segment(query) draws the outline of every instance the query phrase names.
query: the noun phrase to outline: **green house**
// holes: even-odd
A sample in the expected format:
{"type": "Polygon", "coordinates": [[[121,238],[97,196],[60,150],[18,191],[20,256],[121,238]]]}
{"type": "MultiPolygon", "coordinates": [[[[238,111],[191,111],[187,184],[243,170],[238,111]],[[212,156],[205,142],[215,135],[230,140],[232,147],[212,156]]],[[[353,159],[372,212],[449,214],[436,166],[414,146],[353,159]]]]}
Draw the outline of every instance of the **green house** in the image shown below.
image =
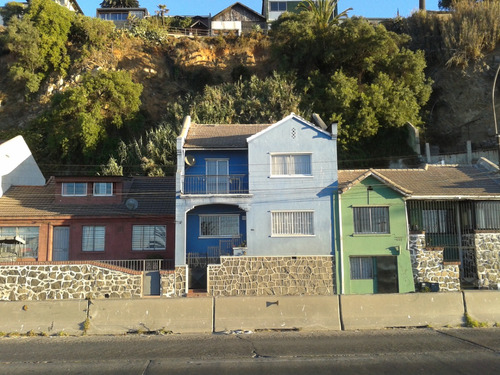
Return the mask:
{"type": "Polygon", "coordinates": [[[406,189],[393,183],[375,170],[338,170],[338,193],[336,197],[336,236],[337,294],[403,293],[415,291],[410,254],[408,247],[408,232],[406,216],[405,199],[410,192],[406,189]]]}

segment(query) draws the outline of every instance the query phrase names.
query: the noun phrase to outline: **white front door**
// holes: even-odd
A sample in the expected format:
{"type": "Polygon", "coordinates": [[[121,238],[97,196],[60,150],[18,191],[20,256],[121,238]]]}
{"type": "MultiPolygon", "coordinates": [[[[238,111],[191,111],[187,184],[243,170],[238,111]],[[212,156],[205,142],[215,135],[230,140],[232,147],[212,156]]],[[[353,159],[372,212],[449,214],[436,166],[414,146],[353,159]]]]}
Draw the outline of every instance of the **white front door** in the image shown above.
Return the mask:
{"type": "Polygon", "coordinates": [[[52,261],[64,261],[69,259],[69,227],[53,227],[53,248],[52,261]]]}

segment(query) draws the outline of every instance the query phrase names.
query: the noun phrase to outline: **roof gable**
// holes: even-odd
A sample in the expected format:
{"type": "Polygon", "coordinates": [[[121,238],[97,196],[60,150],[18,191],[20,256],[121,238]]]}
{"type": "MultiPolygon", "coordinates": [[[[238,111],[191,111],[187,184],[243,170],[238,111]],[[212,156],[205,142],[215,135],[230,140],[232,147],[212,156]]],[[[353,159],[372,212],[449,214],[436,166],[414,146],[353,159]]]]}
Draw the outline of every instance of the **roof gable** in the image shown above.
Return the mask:
{"type": "Polygon", "coordinates": [[[264,16],[245,5],[239,2],[236,2],[221,11],[213,16],[211,20],[217,20],[233,10],[235,10],[239,13],[248,18],[254,18],[250,21],[258,21],[265,22],[266,20],[264,16]]]}
{"type": "Polygon", "coordinates": [[[338,189],[340,193],[345,193],[353,187],[367,178],[372,177],[381,182],[393,190],[404,196],[409,196],[411,193],[411,191],[404,187],[400,185],[395,183],[382,174],[372,169],[367,170],[338,170],[339,189],[338,189]]]}
{"type": "Polygon", "coordinates": [[[277,127],[281,126],[283,124],[292,119],[300,123],[309,127],[318,132],[328,136],[329,138],[333,135],[319,128],[313,124],[293,113],[287,116],[279,121],[271,125],[259,132],[251,136],[247,140],[247,142],[250,142],[272,130],[277,127]]]}

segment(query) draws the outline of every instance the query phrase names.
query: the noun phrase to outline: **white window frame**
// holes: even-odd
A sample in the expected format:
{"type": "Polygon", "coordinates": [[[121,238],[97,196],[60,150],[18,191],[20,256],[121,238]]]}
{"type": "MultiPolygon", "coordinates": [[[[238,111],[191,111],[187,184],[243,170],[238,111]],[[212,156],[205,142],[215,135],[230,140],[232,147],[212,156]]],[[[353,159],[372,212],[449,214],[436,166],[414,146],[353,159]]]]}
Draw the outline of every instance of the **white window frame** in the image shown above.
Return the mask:
{"type": "Polygon", "coordinates": [[[111,182],[94,182],[93,185],[93,195],[96,196],[112,196],[113,194],[113,183],[111,182]],[[100,193],[96,191],[97,189],[98,191],[99,187],[104,187],[104,193],[100,193]],[[109,189],[109,193],[108,191],[109,189]]]}
{"type": "Polygon", "coordinates": [[[105,226],[82,226],[82,252],[105,252],[105,226]],[[97,234],[101,235],[102,233],[102,237],[96,237],[96,231],[103,232],[97,234]]]}
{"type": "Polygon", "coordinates": [[[236,236],[240,236],[240,214],[203,214],[199,216],[199,238],[231,238],[236,236]],[[216,222],[216,234],[211,234],[209,235],[203,234],[203,227],[204,219],[212,218],[213,221],[209,222],[210,223],[216,222]],[[238,230],[234,232],[224,232],[224,219],[229,219],[237,221],[232,223],[233,225],[238,224],[234,227],[238,230]]]}
{"type": "Polygon", "coordinates": [[[207,194],[225,194],[229,193],[229,158],[206,158],[205,161],[206,190],[207,194]],[[214,168],[213,172],[210,171],[211,168],[214,168]]]}
{"type": "Polygon", "coordinates": [[[271,211],[271,237],[311,237],[315,235],[314,226],[314,210],[280,210],[278,211],[271,211]],[[308,220],[307,222],[303,222],[304,218],[308,220]]]}
{"type": "Polygon", "coordinates": [[[132,225],[132,251],[161,251],[166,250],[167,233],[165,225],[132,225]],[[157,246],[153,245],[153,247],[149,246],[152,244],[161,243],[163,242],[163,246],[157,246]],[[152,237],[150,232],[152,229],[152,237]],[[137,238],[138,235],[141,238],[137,238]]]}
{"type": "Polygon", "coordinates": [[[366,256],[365,257],[361,256],[358,256],[349,258],[350,264],[350,276],[351,280],[374,280],[374,258],[366,256]]]}
{"type": "Polygon", "coordinates": [[[275,178],[277,177],[281,178],[286,177],[312,177],[312,152],[295,152],[293,153],[270,153],[270,176],[275,178]],[[296,173],[301,171],[297,171],[297,164],[293,157],[308,156],[308,164],[305,173],[296,173]],[[279,165],[277,164],[278,158],[286,160],[281,166],[282,171],[278,170],[279,165]]]}
{"type": "Polygon", "coordinates": [[[61,188],[61,195],[64,196],[86,196],[87,194],[87,183],[85,182],[63,182],[61,188]],[[85,187],[84,192],[85,193],[79,194],[75,193],[77,184],[78,185],[82,185],[85,187]],[[72,186],[72,191],[68,191],[72,186]]]}
{"type": "Polygon", "coordinates": [[[353,206],[353,219],[354,233],[364,235],[364,234],[373,235],[385,235],[390,234],[390,213],[389,206],[353,206]],[[380,209],[382,208],[386,214],[386,222],[384,231],[373,231],[381,224],[374,221],[375,217],[373,215],[373,209],[380,209]],[[368,217],[370,230],[368,231],[359,230],[361,225],[356,222],[360,219],[357,212],[357,210],[365,209],[369,211],[368,217]]]}

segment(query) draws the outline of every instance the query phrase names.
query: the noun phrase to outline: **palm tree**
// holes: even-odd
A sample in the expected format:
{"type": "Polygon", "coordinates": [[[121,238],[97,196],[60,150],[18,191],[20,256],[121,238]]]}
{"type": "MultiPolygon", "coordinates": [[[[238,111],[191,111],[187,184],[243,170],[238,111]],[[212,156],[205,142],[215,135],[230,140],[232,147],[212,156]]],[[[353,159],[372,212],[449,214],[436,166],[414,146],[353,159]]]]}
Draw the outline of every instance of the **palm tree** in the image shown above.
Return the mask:
{"type": "Polygon", "coordinates": [[[101,4],[100,3],[101,8],[138,8],[139,4],[138,0],[103,0],[101,4]]]}
{"type": "Polygon", "coordinates": [[[337,24],[340,22],[340,18],[346,17],[348,11],[352,10],[352,8],[348,8],[339,14],[335,14],[335,9],[337,8],[337,4],[339,0],[305,0],[297,6],[302,10],[312,12],[316,25],[321,29],[326,29],[329,25],[333,24],[337,24]]]}

